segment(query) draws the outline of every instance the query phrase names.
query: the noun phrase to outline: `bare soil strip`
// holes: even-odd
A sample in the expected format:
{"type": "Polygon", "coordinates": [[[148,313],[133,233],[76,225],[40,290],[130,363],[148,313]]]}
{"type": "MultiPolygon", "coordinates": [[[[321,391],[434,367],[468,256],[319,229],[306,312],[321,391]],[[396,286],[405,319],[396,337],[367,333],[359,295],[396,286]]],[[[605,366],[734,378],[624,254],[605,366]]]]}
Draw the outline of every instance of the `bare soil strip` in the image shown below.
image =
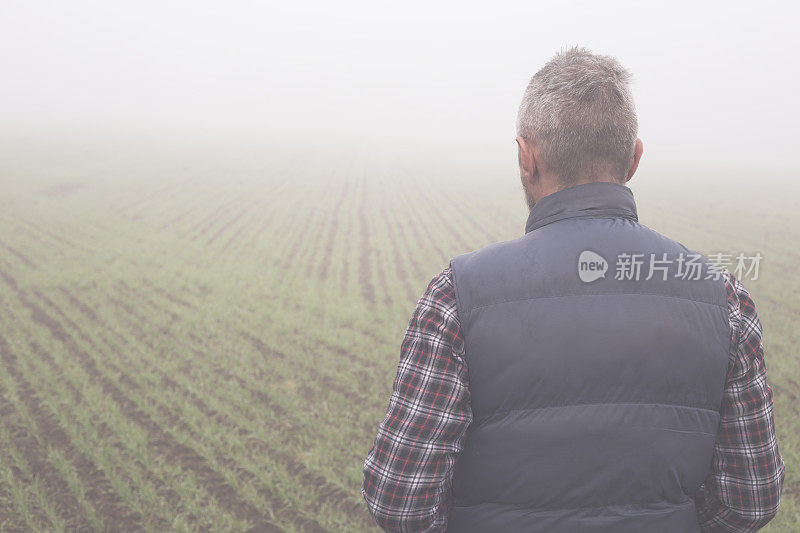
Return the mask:
{"type": "Polygon", "coordinates": [[[37,426],[36,437],[18,433],[16,442],[34,471],[40,474],[67,522],[77,527],[87,525],[81,511],[80,506],[70,492],[66,483],[48,462],[44,448],[52,447],[60,451],[74,467],[87,489],[85,495],[103,521],[104,525],[111,531],[141,531],[140,516],[126,506],[113,491],[104,473],[100,470],[80,452],[73,447],[69,438],[51,412],[42,405],[41,399],[21,373],[17,366],[17,357],[11,351],[4,340],[0,337],[0,354],[9,373],[18,384],[22,399],[37,426]]]}
{"type": "MultiPolygon", "coordinates": [[[[312,204],[311,208],[305,205],[298,220],[295,224],[298,228],[297,232],[293,235],[294,241],[291,249],[283,264],[282,276],[293,275],[299,272],[303,275],[307,272],[312,274],[317,261],[316,253],[317,233],[316,227],[319,223],[324,227],[326,218],[324,209],[312,204]],[[304,257],[306,261],[304,266],[302,265],[304,257]]],[[[317,192],[321,197],[323,203],[327,201],[332,184],[330,179],[323,189],[317,192]]]]}
{"type": "MultiPolygon", "coordinates": [[[[381,194],[381,210],[386,215],[382,217],[385,225],[390,247],[392,251],[396,274],[406,292],[407,297],[413,300],[415,297],[414,291],[410,285],[408,273],[405,266],[405,261],[400,252],[401,248],[406,251],[410,249],[405,241],[404,234],[401,233],[403,221],[389,216],[390,210],[386,200],[387,194],[381,194]]],[[[413,254],[407,254],[412,256],[413,260],[413,254]]]]}
{"type": "MultiPolygon", "coordinates": [[[[413,221],[406,227],[410,227],[415,236],[411,242],[420,243],[407,252],[411,254],[419,254],[421,250],[420,244],[425,240],[431,243],[432,248],[438,256],[447,260],[448,254],[443,251],[439,245],[440,241],[433,238],[428,226],[431,221],[422,214],[428,212],[421,208],[417,200],[418,194],[411,198],[406,196],[405,201],[410,210],[414,206],[415,211],[408,217],[413,221]]],[[[432,278],[432,273],[425,273],[423,277],[432,278]]]]}
{"type": "Polygon", "coordinates": [[[62,182],[60,183],[56,183],[40,190],[41,194],[48,197],[57,197],[62,198],[72,194],[80,190],[85,187],[85,184],[79,183],[72,183],[62,182]]]}
{"type": "MultiPolygon", "coordinates": [[[[215,460],[222,464],[230,471],[236,473],[238,478],[252,484],[256,489],[260,497],[274,513],[304,531],[323,532],[325,531],[319,523],[290,507],[286,501],[263,484],[254,474],[231,459],[216,454],[215,460]]],[[[172,391],[186,396],[193,405],[210,420],[214,420],[218,424],[241,437],[246,437],[251,434],[248,430],[232,423],[226,416],[211,409],[195,394],[182,387],[170,377],[162,374],[163,386],[170,388],[172,391]]],[[[162,414],[169,419],[171,424],[184,434],[199,441],[202,437],[180,418],[162,406],[162,414]]],[[[270,449],[268,455],[273,459],[277,452],[270,449]]]]}
{"type": "MultiPolygon", "coordinates": [[[[83,518],[81,507],[70,491],[66,482],[62,479],[57,471],[47,460],[47,454],[30,430],[17,423],[19,416],[10,403],[3,403],[0,407],[0,416],[11,438],[11,443],[22,456],[27,464],[30,471],[38,478],[45,490],[48,501],[53,502],[60,518],[68,526],[77,528],[91,525],[83,518]]],[[[4,370],[16,382],[18,387],[23,388],[28,385],[24,380],[20,381],[19,372],[11,366],[10,361],[16,362],[16,357],[10,351],[4,339],[0,336],[0,358],[3,362],[4,370]]],[[[33,482],[19,469],[9,465],[17,485],[23,486],[33,482]]],[[[38,523],[52,526],[43,510],[34,504],[32,512],[38,523]]],[[[6,514],[11,509],[1,509],[2,518],[7,518],[6,514]]],[[[8,393],[0,387],[0,396],[5,397],[8,393]]],[[[16,518],[21,523],[25,522],[21,516],[16,518]]]]}
{"type": "Polygon", "coordinates": [[[272,245],[268,249],[267,259],[261,261],[269,268],[277,267],[280,263],[273,252],[279,250],[284,250],[287,246],[280,246],[281,239],[290,235],[292,229],[296,224],[296,219],[293,215],[303,206],[303,198],[298,195],[287,194],[283,196],[283,186],[273,190],[273,197],[264,205],[264,212],[268,214],[257,219],[253,229],[245,240],[234,248],[246,250],[264,249],[264,242],[268,242],[272,245]]]}
{"type": "Polygon", "coordinates": [[[371,304],[375,304],[375,289],[372,282],[372,264],[371,260],[372,248],[370,244],[370,233],[364,212],[367,207],[366,190],[368,181],[366,175],[362,178],[361,191],[361,204],[358,209],[360,230],[359,232],[361,239],[359,261],[359,282],[362,294],[365,300],[371,304]]]}
{"type": "Polygon", "coordinates": [[[28,241],[32,241],[40,243],[48,248],[51,254],[54,252],[60,253],[64,250],[75,251],[73,250],[86,251],[90,250],[86,246],[77,243],[67,238],[63,238],[28,221],[15,216],[14,220],[3,221],[3,223],[14,224],[13,231],[16,237],[28,241]]]}
{"type": "Polygon", "coordinates": [[[118,213],[124,214],[126,210],[131,210],[142,205],[146,205],[151,203],[152,199],[162,196],[164,192],[169,190],[175,185],[171,184],[167,184],[146,194],[144,194],[130,201],[125,205],[119,205],[119,202],[114,207],[114,211],[118,213]]]}
{"type": "MultiPolygon", "coordinates": [[[[292,364],[302,368],[304,373],[309,376],[309,381],[315,384],[322,385],[325,389],[334,391],[353,403],[355,405],[366,400],[344,387],[330,376],[319,373],[318,368],[313,364],[309,364],[296,358],[292,360],[292,364]]],[[[287,361],[290,357],[268,346],[262,341],[246,332],[241,332],[241,335],[251,343],[254,347],[267,360],[275,358],[287,361]]]]}
{"type": "MultiPolygon", "coordinates": [[[[163,306],[147,295],[135,290],[123,281],[113,284],[113,287],[120,292],[130,296],[132,298],[126,298],[126,302],[134,303],[136,308],[143,304],[148,305],[162,314],[169,316],[170,320],[174,322],[180,319],[180,316],[169,308],[163,306]]],[[[164,331],[165,334],[169,334],[165,326],[164,331]]]]}
{"type": "MultiPolygon", "coordinates": [[[[269,456],[284,465],[285,469],[307,486],[313,487],[320,495],[322,503],[330,503],[350,516],[360,520],[364,518],[364,512],[360,503],[354,505],[352,496],[341,488],[331,484],[323,477],[310,471],[304,465],[285,453],[269,448],[269,444],[252,439],[252,446],[269,450],[269,456]]],[[[224,381],[235,382],[243,389],[259,400],[262,407],[276,414],[276,419],[291,420],[291,414],[273,402],[271,398],[261,390],[252,387],[240,377],[232,374],[221,366],[215,365],[214,372],[224,381]]],[[[250,434],[246,429],[235,425],[228,419],[210,408],[195,394],[179,386],[172,378],[161,373],[163,381],[175,390],[186,395],[199,410],[216,421],[241,435],[250,434]]],[[[320,382],[339,392],[353,402],[364,401],[327,376],[322,376],[309,365],[303,365],[304,369],[312,373],[316,382],[320,382]]],[[[268,346],[258,339],[246,333],[241,333],[266,358],[288,359],[288,356],[268,346]]],[[[286,427],[273,427],[275,435],[282,435],[284,445],[288,447],[296,447],[293,434],[287,431],[286,427]]],[[[280,511],[283,505],[279,501],[266,498],[272,504],[276,505],[275,510],[280,511]]],[[[307,519],[299,515],[292,517],[293,522],[305,523],[307,519]]],[[[229,461],[230,469],[242,473],[241,467],[229,461]]],[[[186,432],[192,430],[173,417],[172,424],[184,426],[186,432]]],[[[197,356],[208,361],[208,355],[194,349],[197,356]]],[[[189,335],[197,342],[203,345],[203,340],[193,334],[189,335]]]]}
{"type": "Polygon", "coordinates": [[[237,247],[231,248],[234,243],[239,243],[240,246],[243,242],[242,235],[254,231],[251,229],[254,225],[262,211],[257,207],[251,215],[250,219],[239,225],[238,229],[230,235],[226,242],[221,247],[219,251],[222,254],[226,254],[237,247]]]}
{"type": "Polygon", "coordinates": [[[257,237],[262,237],[262,232],[252,229],[259,220],[259,215],[263,212],[267,212],[271,211],[270,202],[275,194],[282,190],[286,185],[287,181],[281,181],[272,185],[268,190],[264,191],[262,197],[256,197],[251,208],[247,209],[248,214],[252,214],[249,220],[239,225],[238,229],[232,233],[220,250],[220,253],[227,253],[235,242],[239,243],[239,247],[245,244],[241,238],[242,234],[250,233],[257,237]]]}
{"type": "Polygon", "coordinates": [[[430,195],[419,195],[420,200],[427,204],[430,208],[429,212],[434,214],[435,217],[439,219],[441,226],[445,228],[452,238],[452,242],[456,242],[459,248],[465,251],[467,251],[471,249],[470,245],[463,238],[463,232],[457,231],[448,217],[444,215],[441,206],[435,204],[430,195]]]}
{"type": "Polygon", "coordinates": [[[5,270],[0,270],[0,277],[2,277],[5,283],[16,293],[19,289],[16,281],[11,275],[11,274],[5,270]]]}
{"type": "Polygon", "coordinates": [[[250,504],[240,499],[233,488],[225,482],[223,477],[208,466],[204,458],[186,446],[177,442],[132,401],[115,385],[99,371],[93,359],[85,352],[77,347],[61,325],[46,313],[38,306],[19,295],[24,305],[31,311],[33,320],[49,329],[54,338],[65,344],[93,381],[99,384],[105,393],[115,401],[128,418],[148,432],[150,445],[169,461],[175,461],[185,470],[192,472],[208,493],[212,495],[223,509],[239,517],[246,519],[267,531],[281,531],[250,504]]]}
{"type": "MultiPolygon", "coordinates": [[[[247,437],[247,446],[266,455],[279,464],[299,482],[308,487],[313,487],[314,492],[319,496],[318,503],[331,504],[352,518],[363,522],[364,526],[372,524],[366,518],[361,504],[353,501],[352,494],[337,486],[332,484],[322,476],[313,472],[290,455],[275,449],[267,443],[253,436],[249,430],[233,423],[225,416],[211,409],[195,394],[186,393],[194,405],[208,417],[242,437],[247,437]]],[[[218,372],[222,380],[235,382],[259,401],[261,407],[276,414],[278,420],[287,420],[291,418],[290,414],[280,406],[274,403],[266,393],[251,387],[241,378],[221,368],[218,372]]],[[[294,448],[297,444],[284,426],[275,424],[268,429],[279,438],[285,447],[294,448]]],[[[282,358],[286,356],[260,344],[269,357],[282,358]]],[[[174,380],[165,376],[165,381],[177,390],[185,391],[174,380]]],[[[279,500],[275,500],[276,510],[284,504],[279,500]]],[[[244,471],[236,464],[234,469],[238,472],[244,471]]],[[[197,352],[198,356],[205,358],[204,354],[197,352]]],[[[192,430],[186,428],[187,432],[192,430]]]]}
{"type": "Polygon", "coordinates": [[[210,226],[220,213],[224,211],[227,204],[219,205],[209,214],[205,215],[202,214],[194,218],[199,218],[200,222],[197,223],[182,234],[181,238],[187,239],[190,235],[195,234],[191,239],[196,239],[198,233],[202,233],[204,229],[210,226]]]}
{"type": "Polygon", "coordinates": [[[301,245],[302,237],[304,237],[306,233],[308,221],[304,221],[300,223],[305,227],[302,227],[298,230],[296,235],[292,233],[289,237],[293,239],[288,254],[283,258],[281,269],[286,272],[292,272],[294,269],[294,260],[300,249],[301,245]]]}
{"type": "MultiPolygon", "coordinates": [[[[209,467],[205,459],[185,445],[173,442],[166,451],[167,457],[176,457],[185,470],[187,465],[204,485],[215,498],[230,502],[239,497],[225,481],[223,476],[209,467]]],[[[252,473],[245,470],[230,459],[218,456],[214,458],[242,479],[254,482],[265,502],[269,502],[269,506],[287,521],[296,525],[305,531],[324,531],[318,523],[287,507],[283,500],[261,484],[252,473]]],[[[224,418],[206,406],[198,396],[190,391],[179,386],[173,379],[162,372],[158,372],[163,384],[188,397],[205,415],[216,419],[224,418]]],[[[256,522],[258,531],[280,531],[278,527],[253,513],[259,512],[246,501],[235,502],[239,510],[236,515],[256,522]]],[[[163,448],[168,444],[165,439],[171,440],[170,436],[163,432],[149,416],[133,407],[130,412],[137,415],[136,423],[143,424],[150,433],[154,435],[163,448]]],[[[156,406],[168,421],[170,426],[178,428],[185,434],[201,439],[186,423],[164,405],[156,406]]],[[[123,374],[120,379],[129,389],[142,389],[139,385],[123,374]]],[[[84,304],[79,309],[88,309],[84,304]]],[[[93,312],[88,315],[97,318],[93,312]]],[[[105,330],[105,325],[100,321],[105,330]]]]}
{"type": "Polygon", "coordinates": [[[252,208],[256,205],[258,200],[256,199],[250,201],[248,204],[237,207],[238,214],[224,224],[207,240],[206,244],[211,245],[227,230],[241,220],[243,216],[249,213],[252,208]]]}
{"type": "Polygon", "coordinates": [[[180,306],[186,308],[194,308],[195,306],[187,301],[174,295],[173,293],[167,291],[162,288],[158,287],[153,287],[153,290],[163,297],[170,301],[172,303],[180,306]]]}
{"type": "Polygon", "coordinates": [[[425,275],[419,262],[416,257],[417,252],[410,242],[406,232],[405,225],[404,223],[398,221],[395,226],[400,237],[398,243],[397,249],[399,254],[400,247],[399,243],[402,242],[403,246],[402,248],[406,254],[408,260],[413,270],[413,275],[420,277],[425,275]]]}
{"type": "MultiPolygon", "coordinates": [[[[255,476],[228,458],[217,456],[214,458],[231,471],[237,473],[241,479],[253,482],[257,487],[260,496],[269,503],[270,509],[276,512],[288,522],[295,524],[303,531],[325,531],[318,523],[288,507],[285,502],[257,480],[255,476]]],[[[162,384],[166,384],[172,390],[188,397],[192,402],[203,414],[220,422],[224,419],[228,429],[240,432],[245,431],[238,426],[234,427],[226,418],[212,410],[195,394],[179,385],[173,379],[162,372],[158,371],[162,384]]],[[[169,422],[169,426],[177,428],[184,434],[190,435],[197,440],[201,439],[178,415],[160,403],[157,407],[169,422]]],[[[120,380],[130,389],[141,389],[139,385],[123,374],[120,380]]],[[[185,456],[190,451],[193,457],[202,457],[184,445],[178,444],[185,456]]],[[[213,476],[218,476],[217,483],[224,483],[224,477],[215,471],[213,476]]],[[[228,379],[235,379],[231,375],[221,369],[218,371],[228,379]]],[[[281,418],[288,418],[289,414],[283,411],[281,418]]],[[[137,316],[138,320],[145,320],[145,317],[137,316]]],[[[239,384],[247,387],[242,379],[239,384]]],[[[261,393],[261,398],[267,397],[261,393]]],[[[261,526],[266,526],[262,520],[261,526]]],[[[74,329],[78,327],[73,324],[74,329]]]]}
{"type": "Polygon", "coordinates": [[[327,235],[324,239],[325,245],[318,273],[318,278],[323,281],[327,280],[331,262],[331,258],[334,246],[335,238],[338,230],[341,207],[347,195],[349,188],[349,183],[345,182],[344,186],[333,207],[333,213],[332,220],[330,221],[327,235]]]}
{"type": "Polygon", "coordinates": [[[161,226],[159,230],[163,231],[179,223],[199,208],[196,204],[176,217],[161,226]]]}
{"type": "MultiPolygon", "coordinates": [[[[144,482],[155,488],[158,496],[176,510],[180,504],[180,498],[178,494],[165,484],[164,480],[155,476],[151,470],[140,469],[144,482]]],[[[35,343],[31,343],[32,352],[39,358],[51,367],[53,375],[58,375],[62,370],[50,354],[35,343]]],[[[62,376],[55,380],[60,382],[70,393],[74,405],[79,405],[86,400],[83,392],[62,376]]],[[[99,438],[111,439],[114,433],[105,422],[100,422],[96,427],[99,438]]],[[[165,530],[169,524],[163,518],[150,516],[150,520],[158,522],[165,530]]],[[[131,487],[134,483],[123,471],[118,471],[116,475],[123,478],[131,487]]],[[[121,460],[130,460],[130,454],[121,448],[121,460]]],[[[116,435],[117,440],[121,439],[120,435],[116,435]]]]}
{"type": "Polygon", "coordinates": [[[344,232],[344,245],[342,249],[346,251],[343,255],[342,268],[340,281],[342,293],[346,295],[350,290],[349,286],[350,264],[349,259],[350,243],[351,239],[349,230],[344,232]]]}
{"type": "Polygon", "coordinates": [[[38,267],[24,255],[14,248],[6,244],[2,245],[16,257],[25,264],[25,266],[32,269],[36,269],[38,267]]]}
{"type": "Polygon", "coordinates": [[[199,225],[199,228],[191,238],[192,242],[204,236],[210,229],[214,227],[227,215],[231,212],[236,210],[240,206],[243,199],[250,195],[246,192],[245,192],[238,195],[218,209],[215,214],[204,219],[204,223],[199,225]]]}

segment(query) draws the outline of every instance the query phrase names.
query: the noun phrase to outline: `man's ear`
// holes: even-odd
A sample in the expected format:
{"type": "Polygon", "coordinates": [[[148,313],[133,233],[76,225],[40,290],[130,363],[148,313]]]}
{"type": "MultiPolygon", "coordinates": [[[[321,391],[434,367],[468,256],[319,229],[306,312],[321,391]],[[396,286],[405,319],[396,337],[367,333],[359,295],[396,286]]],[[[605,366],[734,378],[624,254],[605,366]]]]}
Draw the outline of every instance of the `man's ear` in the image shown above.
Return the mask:
{"type": "Polygon", "coordinates": [[[534,179],[537,170],[535,157],[533,151],[533,147],[527,140],[520,136],[515,138],[518,146],[518,160],[521,172],[524,178],[530,185],[534,185],[534,179]]]}
{"type": "Polygon", "coordinates": [[[643,144],[641,139],[637,138],[635,144],[635,148],[632,163],[629,169],[627,176],[625,180],[626,184],[630,180],[636,171],[643,152],[643,144]]]}

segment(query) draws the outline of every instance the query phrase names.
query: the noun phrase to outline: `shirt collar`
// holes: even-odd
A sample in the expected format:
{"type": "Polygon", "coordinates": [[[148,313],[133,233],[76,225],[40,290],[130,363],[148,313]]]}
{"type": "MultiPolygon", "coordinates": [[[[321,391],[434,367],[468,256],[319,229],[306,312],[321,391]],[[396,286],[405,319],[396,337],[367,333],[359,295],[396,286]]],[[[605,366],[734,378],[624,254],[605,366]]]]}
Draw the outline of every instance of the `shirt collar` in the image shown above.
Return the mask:
{"type": "Polygon", "coordinates": [[[531,210],[526,222],[525,231],[527,233],[550,223],[569,218],[594,217],[620,217],[638,221],[638,217],[633,193],[629,187],[618,183],[606,182],[591,182],[577,185],[563,189],[544,197],[537,202],[531,210]]]}

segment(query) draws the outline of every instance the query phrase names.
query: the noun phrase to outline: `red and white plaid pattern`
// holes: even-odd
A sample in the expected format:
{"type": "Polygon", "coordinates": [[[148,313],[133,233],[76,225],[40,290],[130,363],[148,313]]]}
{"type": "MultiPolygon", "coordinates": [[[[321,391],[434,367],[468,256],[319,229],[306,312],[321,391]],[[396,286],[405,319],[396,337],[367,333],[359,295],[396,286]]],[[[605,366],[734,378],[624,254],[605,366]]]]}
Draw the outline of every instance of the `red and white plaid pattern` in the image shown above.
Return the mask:
{"type": "MultiPolygon", "coordinates": [[[[450,504],[453,465],[462,449],[466,431],[472,420],[468,376],[451,272],[448,267],[432,279],[416,306],[401,346],[401,358],[387,413],[380,425],[375,441],[365,460],[362,492],[373,518],[387,531],[410,532],[445,531],[450,504]]],[[[774,516],[778,508],[785,469],[776,441],[772,411],[772,392],[766,381],[761,328],[752,299],[743,285],[726,269],[724,274],[728,295],[728,306],[732,332],[731,358],[721,409],[721,420],[710,472],[696,497],[699,520],[703,531],[749,532],[757,530],[774,516]]]]}
{"type": "Polygon", "coordinates": [[[728,295],[728,307],[732,333],[731,359],[720,411],[721,420],[709,474],[696,497],[699,518],[702,530],[710,532],[748,532],[758,530],[774,517],[778,508],[786,468],[779,452],[774,428],[772,391],[767,382],[761,326],[753,301],[741,282],[726,270],[724,274],[728,295]]]}

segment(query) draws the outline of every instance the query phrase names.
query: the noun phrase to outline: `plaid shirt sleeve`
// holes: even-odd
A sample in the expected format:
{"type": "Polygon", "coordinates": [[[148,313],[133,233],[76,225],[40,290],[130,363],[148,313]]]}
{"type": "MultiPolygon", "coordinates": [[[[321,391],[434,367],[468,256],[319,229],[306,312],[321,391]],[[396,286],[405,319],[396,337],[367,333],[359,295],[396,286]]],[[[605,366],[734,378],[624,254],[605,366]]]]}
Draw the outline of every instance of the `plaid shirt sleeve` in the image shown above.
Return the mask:
{"type": "Polygon", "coordinates": [[[466,365],[463,356],[463,341],[456,311],[456,302],[450,267],[446,269],[432,279],[416,306],[401,346],[401,356],[387,414],[379,426],[377,437],[364,462],[362,492],[374,520],[386,531],[411,532],[431,532],[445,530],[450,503],[452,471],[457,455],[462,451],[465,432],[472,420],[466,365]]]}
{"type": "Polygon", "coordinates": [[[720,411],[720,423],[709,474],[695,497],[700,525],[703,532],[749,532],[759,530],[777,514],[785,471],[785,466],[779,452],[774,428],[772,391],[767,382],[761,326],[753,301],[741,282],[725,269],[723,274],[728,292],[728,310],[732,333],[730,363],[720,411]]]}

